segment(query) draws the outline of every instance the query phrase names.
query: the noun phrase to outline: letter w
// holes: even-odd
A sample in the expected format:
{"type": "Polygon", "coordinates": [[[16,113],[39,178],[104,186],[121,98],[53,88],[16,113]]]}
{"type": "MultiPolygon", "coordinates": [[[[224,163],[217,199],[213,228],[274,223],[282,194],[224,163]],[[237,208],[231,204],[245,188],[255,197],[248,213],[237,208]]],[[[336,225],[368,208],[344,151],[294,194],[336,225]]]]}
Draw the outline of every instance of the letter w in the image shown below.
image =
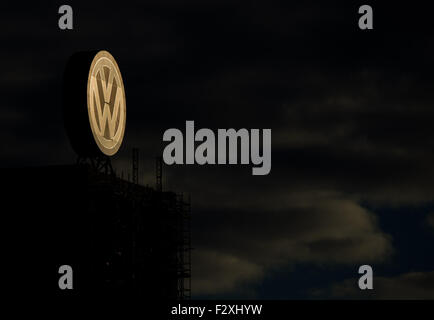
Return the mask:
{"type": "MultiPolygon", "coordinates": [[[[111,140],[115,134],[115,129],[116,121],[118,117],[120,106],[122,102],[122,95],[121,88],[117,87],[117,90],[114,103],[113,114],[110,111],[109,105],[109,101],[105,101],[103,110],[101,110],[101,100],[99,96],[99,92],[97,82],[93,76],[91,80],[91,88],[93,88],[93,95],[92,99],[98,115],[99,123],[99,130],[98,134],[104,136],[105,129],[108,122],[109,128],[109,136],[111,140]]],[[[104,88],[104,85],[102,85],[105,99],[110,98],[110,96],[113,84],[113,77],[108,77],[112,80],[108,87],[104,88]]]]}

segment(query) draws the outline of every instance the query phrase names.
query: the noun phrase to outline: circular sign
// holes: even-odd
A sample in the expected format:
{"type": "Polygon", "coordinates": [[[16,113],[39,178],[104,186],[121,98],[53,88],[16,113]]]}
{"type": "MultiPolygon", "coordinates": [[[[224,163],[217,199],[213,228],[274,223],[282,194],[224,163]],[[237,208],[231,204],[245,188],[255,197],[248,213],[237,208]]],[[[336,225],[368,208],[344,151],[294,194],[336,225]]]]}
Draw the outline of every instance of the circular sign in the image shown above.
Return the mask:
{"type": "Polygon", "coordinates": [[[95,140],[100,150],[105,154],[110,156],[115,154],[118,150],[122,142],[125,130],[126,114],[126,103],[124,87],[120,71],[116,61],[110,53],[106,51],[100,51],[95,56],[91,64],[89,72],[87,91],[87,103],[90,126],[95,140]]]}
{"type": "Polygon", "coordinates": [[[65,128],[72,146],[79,156],[90,157],[101,155],[112,156],[119,150],[124,136],[126,120],[126,106],[125,89],[119,67],[110,52],[104,51],[77,52],[70,57],[66,66],[63,81],[63,112],[65,128]]]}

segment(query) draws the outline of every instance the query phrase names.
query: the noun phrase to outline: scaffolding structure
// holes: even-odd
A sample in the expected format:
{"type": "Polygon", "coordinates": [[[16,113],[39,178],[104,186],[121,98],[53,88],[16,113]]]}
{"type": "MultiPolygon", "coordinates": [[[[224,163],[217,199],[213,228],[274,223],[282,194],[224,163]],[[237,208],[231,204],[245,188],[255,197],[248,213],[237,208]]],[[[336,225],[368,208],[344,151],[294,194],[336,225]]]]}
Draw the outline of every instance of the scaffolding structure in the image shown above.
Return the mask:
{"type": "Polygon", "coordinates": [[[133,149],[133,155],[132,174],[133,178],[132,182],[126,180],[113,174],[106,174],[107,163],[103,166],[93,166],[92,162],[83,160],[78,164],[89,171],[89,192],[91,201],[90,208],[95,208],[91,214],[101,224],[99,228],[101,232],[97,237],[97,243],[101,242],[104,247],[101,254],[96,258],[95,264],[104,269],[103,275],[100,281],[108,290],[112,289],[127,288],[144,295],[172,300],[183,300],[191,298],[191,201],[182,195],[169,191],[163,192],[161,183],[162,171],[162,160],[157,157],[156,176],[156,189],[138,184],[138,149],[133,149]],[[108,241],[110,246],[104,245],[108,241]]]}
{"type": "Polygon", "coordinates": [[[183,194],[179,194],[177,199],[178,211],[178,223],[180,231],[178,241],[177,269],[178,279],[178,299],[183,300],[191,298],[191,200],[190,198],[185,202],[183,194]]]}

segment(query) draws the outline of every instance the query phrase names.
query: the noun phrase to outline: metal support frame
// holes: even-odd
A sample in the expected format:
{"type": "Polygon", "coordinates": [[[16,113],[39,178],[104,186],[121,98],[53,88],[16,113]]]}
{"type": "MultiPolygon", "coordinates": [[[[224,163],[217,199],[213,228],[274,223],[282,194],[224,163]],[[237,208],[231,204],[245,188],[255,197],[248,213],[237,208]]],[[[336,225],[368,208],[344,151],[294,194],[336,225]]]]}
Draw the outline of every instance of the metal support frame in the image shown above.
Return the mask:
{"type": "Polygon", "coordinates": [[[114,176],[115,174],[109,157],[104,155],[101,155],[92,157],[79,156],[77,159],[77,164],[80,165],[87,165],[93,170],[99,173],[105,173],[103,174],[114,176]]]}

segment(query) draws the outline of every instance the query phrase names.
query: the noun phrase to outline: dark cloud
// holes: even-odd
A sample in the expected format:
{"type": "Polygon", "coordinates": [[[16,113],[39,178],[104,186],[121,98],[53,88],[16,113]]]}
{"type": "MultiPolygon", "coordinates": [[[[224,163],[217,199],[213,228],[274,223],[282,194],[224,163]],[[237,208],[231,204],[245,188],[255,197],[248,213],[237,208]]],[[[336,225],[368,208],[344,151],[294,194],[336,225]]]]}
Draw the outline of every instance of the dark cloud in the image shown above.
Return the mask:
{"type": "Polygon", "coordinates": [[[233,209],[227,208],[211,212],[203,211],[195,219],[194,236],[195,250],[193,256],[195,266],[199,271],[193,279],[193,284],[199,283],[199,294],[220,293],[224,290],[238,290],[237,283],[242,287],[247,281],[254,282],[261,278],[264,272],[274,269],[302,263],[311,263],[319,265],[354,265],[358,263],[371,262],[381,263],[389,259],[393,251],[390,237],[381,231],[373,214],[352,201],[327,192],[307,193],[300,192],[272,197],[268,193],[265,197],[269,203],[262,203],[261,199],[250,203],[251,207],[242,210],[237,203],[233,209]],[[213,272],[216,265],[214,257],[231,259],[232,263],[225,263],[220,273],[213,272]],[[243,273],[235,272],[242,266],[251,271],[243,273]]]}
{"type": "Polygon", "coordinates": [[[212,248],[211,250],[202,249],[194,253],[195,268],[195,276],[191,285],[194,286],[196,295],[206,295],[211,296],[219,294],[237,293],[250,298],[255,294],[252,290],[245,290],[254,283],[261,281],[264,275],[264,271],[262,266],[248,260],[240,258],[239,256],[229,254],[223,251],[218,251],[212,248]]]}

